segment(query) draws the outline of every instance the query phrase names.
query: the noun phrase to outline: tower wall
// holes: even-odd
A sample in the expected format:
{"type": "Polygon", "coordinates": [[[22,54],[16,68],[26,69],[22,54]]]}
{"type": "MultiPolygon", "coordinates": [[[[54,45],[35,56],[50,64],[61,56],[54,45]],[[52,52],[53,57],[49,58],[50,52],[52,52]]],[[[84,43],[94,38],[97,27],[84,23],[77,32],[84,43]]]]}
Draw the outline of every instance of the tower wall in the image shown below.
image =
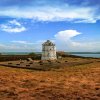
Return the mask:
{"type": "Polygon", "coordinates": [[[56,49],[55,45],[47,46],[49,45],[42,45],[42,56],[41,60],[53,60],[57,59],[56,54],[56,49]]]}

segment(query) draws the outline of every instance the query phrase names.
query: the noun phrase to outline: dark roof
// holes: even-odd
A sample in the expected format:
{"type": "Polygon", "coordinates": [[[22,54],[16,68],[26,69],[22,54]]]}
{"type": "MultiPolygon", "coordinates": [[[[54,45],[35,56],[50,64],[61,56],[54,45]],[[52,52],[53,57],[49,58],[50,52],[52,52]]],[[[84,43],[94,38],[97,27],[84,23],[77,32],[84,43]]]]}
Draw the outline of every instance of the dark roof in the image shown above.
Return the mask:
{"type": "Polygon", "coordinates": [[[47,46],[54,46],[56,45],[49,40],[47,40],[47,41],[42,44],[42,45],[47,46]]]}

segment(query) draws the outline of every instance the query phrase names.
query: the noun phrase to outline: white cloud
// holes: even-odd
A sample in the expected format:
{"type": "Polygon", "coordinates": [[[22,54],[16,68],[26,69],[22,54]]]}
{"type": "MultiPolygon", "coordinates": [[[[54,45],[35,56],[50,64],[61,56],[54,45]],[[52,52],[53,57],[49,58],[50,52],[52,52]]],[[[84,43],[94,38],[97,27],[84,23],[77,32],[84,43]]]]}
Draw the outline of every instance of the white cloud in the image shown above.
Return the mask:
{"type": "MultiPolygon", "coordinates": [[[[98,42],[81,42],[77,41],[79,42],[73,40],[72,36],[71,38],[67,40],[66,38],[66,41],[55,39],[53,41],[56,45],[58,51],[61,50],[59,51],[63,50],[61,51],[69,51],[67,52],[75,51],[73,52],[81,51],[86,52],[84,51],[88,52],[86,51],[92,52],[96,52],[100,50],[100,41],[98,42]]],[[[33,43],[26,41],[12,41],[5,44],[0,44],[0,51],[3,52],[13,51],[18,52],[18,51],[21,52],[32,52],[36,51],[34,52],[41,51],[42,49],[42,43],[46,41],[47,40],[42,40],[40,41],[40,40],[33,43]]],[[[73,38],[75,36],[74,34],[73,38]]]]}
{"type": "Polygon", "coordinates": [[[76,31],[78,30],[65,30],[63,31],[58,32],[55,36],[55,42],[57,46],[57,50],[73,51],[99,51],[100,49],[100,42],[99,41],[97,42],[92,42],[94,41],[89,42],[83,41],[85,42],[80,41],[76,41],[72,39],[77,36],[82,34],[83,33],[76,31]]]}
{"type": "Polygon", "coordinates": [[[11,33],[15,33],[25,31],[25,27],[15,28],[9,27],[11,26],[1,25],[2,32],[3,31],[11,33]]]}
{"type": "Polygon", "coordinates": [[[71,42],[72,49],[76,51],[86,51],[87,53],[87,51],[91,52],[95,52],[100,51],[100,42],[77,42],[73,41],[75,42],[71,42]]]}
{"type": "MultiPolygon", "coordinates": [[[[76,30],[63,30],[65,31],[61,31],[56,34],[55,34],[54,38],[55,36],[55,40],[58,50],[65,50],[72,49],[72,47],[76,45],[76,41],[75,44],[73,40],[72,41],[73,37],[75,37],[81,34],[81,33],[76,30]]],[[[77,44],[78,46],[78,43],[77,44]]]]}
{"type": "Polygon", "coordinates": [[[34,52],[35,48],[34,44],[33,46],[31,46],[27,44],[28,45],[24,44],[22,45],[18,44],[15,44],[11,43],[13,44],[10,43],[6,44],[8,43],[4,44],[0,44],[0,52],[10,52],[8,51],[12,52],[16,51],[14,52],[34,52]]]}
{"type": "Polygon", "coordinates": [[[0,27],[1,30],[7,32],[12,33],[16,33],[21,32],[26,30],[27,29],[18,22],[19,21],[13,20],[11,21],[9,21],[9,22],[5,24],[1,24],[0,27]]]}
{"type": "Polygon", "coordinates": [[[55,37],[57,40],[66,41],[70,40],[71,38],[81,34],[81,33],[75,30],[63,30],[65,31],[61,31],[56,34],[55,37]]]}
{"type": "Polygon", "coordinates": [[[34,52],[35,51],[36,52],[41,51],[42,47],[42,42],[43,44],[44,40],[43,41],[41,40],[34,42],[25,41],[19,40],[21,41],[11,41],[7,43],[0,43],[0,52],[10,52],[8,51],[13,52],[34,52]]]}
{"type": "Polygon", "coordinates": [[[20,24],[19,22],[15,20],[12,20],[8,22],[11,24],[15,24],[13,25],[21,26],[21,22],[20,24]]]}
{"type": "Polygon", "coordinates": [[[27,44],[31,45],[29,44],[35,44],[27,41],[12,41],[10,42],[20,44],[24,44],[29,45],[27,44]]]}
{"type": "Polygon", "coordinates": [[[63,8],[61,5],[60,7],[54,6],[56,7],[52,6],[45,6],[47,5],[40,7],[42,6],[36,7],[32,6],[23,8],[24,7],[20,8],[16,7],[2,8],[0,11],[0,16],[6,16],[18,18],[27,18],[36,20],[41,21],[73,21],[77,22],[76,20],[79,19],[78,22],[84,22],[87,23],[85,22],[93,23],[97,21],[99,19],[100,19],[99,17],[100,15],[96,15],[96,11],[99,9],[96,7],[78,7],[66,4],[67,5],[63,5],[63,8]]]}
{"type": "Polygon", "coordinates": [[[0,44],[0,49],[4,49],[5,47],[5,45],[4,44],[0,44]]]}

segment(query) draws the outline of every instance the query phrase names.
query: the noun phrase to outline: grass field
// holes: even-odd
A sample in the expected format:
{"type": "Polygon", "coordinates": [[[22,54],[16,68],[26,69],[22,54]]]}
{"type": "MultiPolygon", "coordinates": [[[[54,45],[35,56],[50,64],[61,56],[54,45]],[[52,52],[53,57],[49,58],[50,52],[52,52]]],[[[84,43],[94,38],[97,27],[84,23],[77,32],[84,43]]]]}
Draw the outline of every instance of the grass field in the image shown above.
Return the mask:
{"type": "MultiPolygon", "coordinates": [[[[12,68],[8,67],[0,66],[0,100],[100,100],[100,59],[90,59],[86,58],[84,60],[89,61],[92,61],[92,63],[74,66],[69,67],[67,64],[67,68],[65,65],[63,66],[59,69],[53,69],[49,71],[39,71],[24,69],[12,68]]],[[[79,62],[81,61],[84,59],[81,58],[67,58],[67,61],[75,61],[79,62]]]]}

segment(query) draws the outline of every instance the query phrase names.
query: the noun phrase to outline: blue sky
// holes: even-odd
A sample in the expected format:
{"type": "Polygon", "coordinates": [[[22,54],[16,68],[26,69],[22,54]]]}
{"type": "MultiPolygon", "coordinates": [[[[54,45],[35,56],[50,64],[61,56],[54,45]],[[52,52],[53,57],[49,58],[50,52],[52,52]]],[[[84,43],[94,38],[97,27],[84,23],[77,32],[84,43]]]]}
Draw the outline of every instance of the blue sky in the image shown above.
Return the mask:
{"type": "Polygon", "coordinates": [[[84,51],[96,52],[100,51],[100,0],[2,0],[4,1],[0,1],[0,52],[32,52],[41,51],[41,44],[48,39],[49,39],[55,43],[58,51],[66,51],[70,52],[75,51],[86,52],[84,51]]]}

